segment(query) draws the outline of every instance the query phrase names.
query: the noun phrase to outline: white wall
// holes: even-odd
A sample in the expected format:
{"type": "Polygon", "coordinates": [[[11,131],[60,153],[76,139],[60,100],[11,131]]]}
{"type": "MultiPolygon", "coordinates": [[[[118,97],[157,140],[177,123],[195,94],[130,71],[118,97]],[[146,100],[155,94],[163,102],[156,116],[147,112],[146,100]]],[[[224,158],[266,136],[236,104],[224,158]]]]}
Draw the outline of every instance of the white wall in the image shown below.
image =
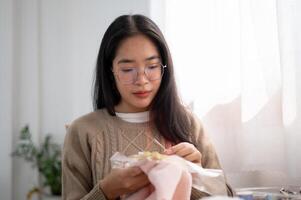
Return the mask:
{"type": "Polygon", "coordinates": [[[11,151],[12,141],[12,100],[12,72],[13,74],[12,65],[13,60],[12,58],[13,50],[12,45],[13,47],[13,29],[12,25],[13,19],[13,3],[9,0],[0,1],[0,128],[1,140],[0,159],[2,162],[0,166],[0,189],[1,199],[11,199],[12,189],[12,163],[9,155],[11,151]]]}
{"type": "MultiPolygon", "coordinates": [[[[33,134],[33,141],[38,143],[40,136],[39,134],[41,130],[40,121],[40,96],[39,91],[40,85],[39,78],[40,68],[39,61],[40,63],[39,52],[39,32],[38,28],[39,24],[38,13],[39,5],[37,0],[31,0],[29,1],[14,1],[14,20],[13,24],[14,28],[14,33],[13,37],[14,43],[13,66],[14,72],[12,78],[13,89],[12,91],[14,95],[12,100],[13,108],[13,147],[16,145],[20,130],[25,124],[29,124],[30,127],[33,134]]],[[[12,199],[22,199],[29,189],[38,184],[38,173],[34,171],[29,163],[24,163],[24,161],[19,159],[13,159],[13,189],[12,199]]]]}
{"type": "Polygon", "coordinates": [[[158,7],[157,4],[148,0],[133,0],[125,2],[121,0],[107,1],[98,1],[96,0],[87,2],[82,0],[70,1],[64,1],[56,0],[54,1],[43,1],[40,6],[40,28],[40,58],[41,62],[40,77],[41,114],[40,118],[41,122],[41,130],[46,130],[57,135],[57,140],[62,141],[64,136],[60,133],[64,132],[64,128],[61,124],[69,123],[75,118],[92,110],[91,96],[92,76],[102,36],[110,23],[118,16],[122,14],[132,14],[137,13],[144,14],[148,16],[155,15],[159,24],[164,23],[159,16],[160,12],[154,12],[150,13],[150,6],[158,7]]]}
{"type": "Polygon", "coordinates": [[[91,1],[77,0],[29,0],[25,1],[9,0],[0,0],[0,28],[1,32],[0,39],[1,44],[0,77],[0,123],[1,137],[0,158],[5,161],[0,166],[0,200],[8,199],[23,200],[28,190],[38,183],[38,176],[30,165],[21,160],[12,159],[9,155],[17,141],[20,129],[28,122],[33,134],[33,140],[37,143],[48,133],[53,134],[56,141],[62,143],[65,133],[64,125],[85,113],[92,111],[91,90],[92,76],[101,39],[108,25],[119,15],[140,13],[149,16],[158,13],[150,11],[150,7],[155,5],[154,1],[146,0],[132,0],[128,1],[118,0],[95,0],[91,1]]]}
{"type": "Polygon", "coordinates": [[[63,123],[69,123],[75,118],[92,110],[91,97],[92,76],[101,39],[107,26],[119,15],[139,12],[143,14],[149,15],[149,2],[136,0],[130,2],[120,1],[91,1],[87,2],[78,0],[74,1],[64,1],[57,0],[53,1],[44,1],[41,5],[41,51],[41,96],[42,100],[41,108],[42,112],[41,121],[42,130],[46,130],[58,135],[62,138],[64,130],[63,123]]]}

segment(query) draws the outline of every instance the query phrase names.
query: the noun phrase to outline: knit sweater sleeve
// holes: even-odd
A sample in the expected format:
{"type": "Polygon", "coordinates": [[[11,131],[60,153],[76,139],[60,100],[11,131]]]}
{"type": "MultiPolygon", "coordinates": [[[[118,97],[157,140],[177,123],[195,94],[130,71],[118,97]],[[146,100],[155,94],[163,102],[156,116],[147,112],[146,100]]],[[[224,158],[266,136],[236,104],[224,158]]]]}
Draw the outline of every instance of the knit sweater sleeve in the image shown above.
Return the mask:
{"type": "Polygon", "coordinates": [[[104,194],[100,188],[99,183],[94,186],[93,181],[91,167],[91,149],[87,132],[77,123],[75,122],[68,128],[64,143],[62,163],[62,200],[107,200],[104,194]]]}
{"type": "MultiPolygon", "coordinates": [[[[202,156],[202,160],[201,163],[203,168],[212,169],[222,169],[216,152],[214,147],[210,139],[206,133],[205,133],[202,125],[200,120],[195,116],[193,118],[193,125],[196,144],[197,149],[201,152],[202,156]]],[[[198,199],[201,197],[207,196],[208,195],[193,189],[192,192],[192,198],[190,199],[198,199]]],[[[233,196],[233,191],[230,186],[226,183],[226,179],[225,181],[225,187],[229,196],[233,196]]]]}

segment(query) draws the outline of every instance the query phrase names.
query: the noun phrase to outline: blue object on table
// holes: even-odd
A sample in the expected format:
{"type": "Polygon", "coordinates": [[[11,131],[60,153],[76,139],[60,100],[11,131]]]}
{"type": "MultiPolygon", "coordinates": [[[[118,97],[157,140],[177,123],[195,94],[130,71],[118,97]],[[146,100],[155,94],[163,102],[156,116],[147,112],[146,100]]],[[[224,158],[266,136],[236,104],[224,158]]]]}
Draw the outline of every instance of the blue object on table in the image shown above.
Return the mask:
{"type": "Polygon", "coordinates": [[[246,200],[253,200],[253,193],[251,192],[240,192],[238,195],[241,199],[246,200]]]}

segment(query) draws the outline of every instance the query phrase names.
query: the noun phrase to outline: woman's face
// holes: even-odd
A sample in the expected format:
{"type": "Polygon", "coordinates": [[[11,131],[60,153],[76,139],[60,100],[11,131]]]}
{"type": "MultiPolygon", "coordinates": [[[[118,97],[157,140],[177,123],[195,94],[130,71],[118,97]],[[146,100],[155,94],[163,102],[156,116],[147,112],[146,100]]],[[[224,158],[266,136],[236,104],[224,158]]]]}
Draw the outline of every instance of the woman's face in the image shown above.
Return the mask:
{"type": "Polygon", "coordinates": [[[154,43],[144,35],[136,35],[126,39],[122,41],[117,49],[115,57],[113,61],[113,71],[117,88],[121,96],[121,100],[115,108],[116,112],[140,112],[148,110],[151,103],[159,89],[161,81],[161,77],[155,80],[149,80],[146,76],[144,72],[145,68],[147,72],[153,73],[152,71],[156,70],[155,66],[160,66],[161,62],[160,55],[154,43]]]}

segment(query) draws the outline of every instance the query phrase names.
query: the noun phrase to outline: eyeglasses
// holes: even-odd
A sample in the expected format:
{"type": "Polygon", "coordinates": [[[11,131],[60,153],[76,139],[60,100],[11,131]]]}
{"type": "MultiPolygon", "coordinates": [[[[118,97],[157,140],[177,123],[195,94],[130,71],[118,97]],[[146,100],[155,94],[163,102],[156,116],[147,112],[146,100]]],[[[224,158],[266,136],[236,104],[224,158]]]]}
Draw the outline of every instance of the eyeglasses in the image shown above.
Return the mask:
{"type": "MultiPolygon", "coordinates": [[[[138,70],[140,70],[136,67],[120,67],[116,73],[114,73],[117,77],[120,82],[124,84],[132,84],[136,82],[138,78],[138,70]]],[[[153,64],[149,65],[144,68],[144,74],[149,81],[153,81],[158,80],[162,78],[164,72],[164,68],[166,68],[166,65],[163,66],[161,63],[156,63],[158,64],[153,64]]]]}

